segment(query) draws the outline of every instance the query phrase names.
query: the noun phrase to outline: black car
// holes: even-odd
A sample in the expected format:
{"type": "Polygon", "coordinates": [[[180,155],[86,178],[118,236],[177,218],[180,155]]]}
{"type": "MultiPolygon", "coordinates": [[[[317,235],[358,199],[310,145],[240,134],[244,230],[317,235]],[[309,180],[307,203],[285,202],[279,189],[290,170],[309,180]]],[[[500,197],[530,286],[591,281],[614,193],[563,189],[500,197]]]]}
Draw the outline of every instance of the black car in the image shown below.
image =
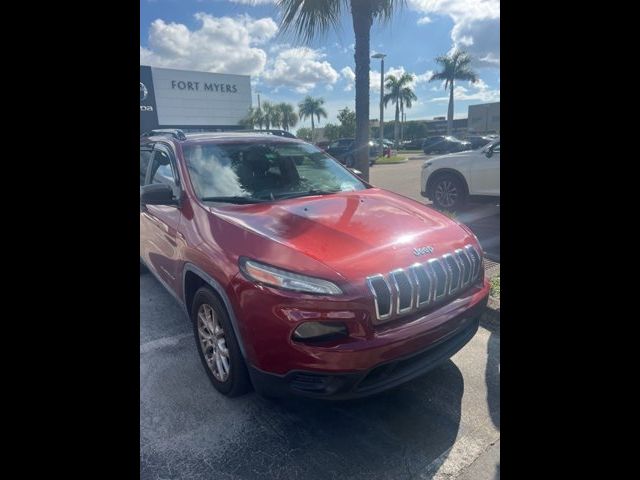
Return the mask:
{"type": "Polygon", "coordinates": [[[486,136],[468,136],[465,140],[471,143],[471,148],[474,150],[483,147],[493,141],[494,139],[490,137],[486,136]]]}
{"type": "Polygon", "coordinates": [[[404,149],[421,149],[423,143],[425,139],[423,138],[417,138],[419,139],[408,140],[403,142],[401,148],[404,149]]]}
{"type": "MultiPolygon", "coordinates": [[[[355,155],[356,151],[355,146],[355,139],[351,138],[342,138],[331,142],[325,151],[343,164],[348,167],[355,167],[355,155]]],[[[374,141],[369,141],[369,157],[370,165],[374,164],[379,154],[380,149],[374,141]]]]}
{"type": "Polygon", "coordinates": [[[453,153],[472,149],[471,143],[467,141],[463,141],[451,136],[432,136],[425,139],[422,145],[422,149],[425,154],[440,154],[453,153]]]}

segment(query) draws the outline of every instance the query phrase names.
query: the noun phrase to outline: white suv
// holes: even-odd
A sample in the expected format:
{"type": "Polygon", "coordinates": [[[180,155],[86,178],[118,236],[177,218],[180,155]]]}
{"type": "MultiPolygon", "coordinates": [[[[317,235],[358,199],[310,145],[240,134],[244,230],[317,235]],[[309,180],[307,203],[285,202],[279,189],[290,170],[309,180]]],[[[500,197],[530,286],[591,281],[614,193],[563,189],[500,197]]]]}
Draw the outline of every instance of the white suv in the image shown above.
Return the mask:
{"type": "Polygon", "coordinates": [[[435,207],[445,210],[454,211],[461,207],[469,197],[500,197],[500,139],[498,138],[481,149],[456,153],[430,158],[424,162],[421,175],[421,195],[433,201],[435,207]]]}

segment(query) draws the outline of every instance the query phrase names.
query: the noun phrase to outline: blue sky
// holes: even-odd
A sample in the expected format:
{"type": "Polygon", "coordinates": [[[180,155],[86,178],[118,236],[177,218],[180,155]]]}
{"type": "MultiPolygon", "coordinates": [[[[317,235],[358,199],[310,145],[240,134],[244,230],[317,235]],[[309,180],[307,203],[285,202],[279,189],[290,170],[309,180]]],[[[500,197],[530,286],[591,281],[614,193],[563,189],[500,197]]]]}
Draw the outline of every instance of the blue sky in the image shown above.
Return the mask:
{"type": "MultiPolygon", "coordinates": [[[[336,122],[337,110],[348,106],[354,108],[353,72],[354,68],[353,47],[354,37],[349,13],[346,9],[341,31],[331,32],[310,44],[304,44],[279,31],[279,11],[272,0],[141,0],[140,48],[141,64],[162,67],[251,75],[254,95],[253,104],[257,103],[256,92],[260,92],[261,100],[286,101],[297,105],[307,94],[324,98],[329,117],[321,123],[336,122]]],[[[371,33],[371,50],[386,53],[385,74],[407,72],[417,75],[414,87],[418,100],[407,113],[407,119],[428,119],[446,114],[448,95],[439,82],[427,82],[432,72],[437,69],[434,58],[456,47],[465,49],[475,57],[474,66],[482,81],[474,85],[464,82],[456,87],[455,117],[466,117],[468,105],[500,100],[499,0],[407,0],[407,5],[386,25],[374,24],[371,33]]],[[[371,65],[370,118],[377,118],[379,114],[380,61],[372,59],[371,65]]],[[[385,111],[385,120],[392,118],[395,112],[391,104],[385,111]]]]}

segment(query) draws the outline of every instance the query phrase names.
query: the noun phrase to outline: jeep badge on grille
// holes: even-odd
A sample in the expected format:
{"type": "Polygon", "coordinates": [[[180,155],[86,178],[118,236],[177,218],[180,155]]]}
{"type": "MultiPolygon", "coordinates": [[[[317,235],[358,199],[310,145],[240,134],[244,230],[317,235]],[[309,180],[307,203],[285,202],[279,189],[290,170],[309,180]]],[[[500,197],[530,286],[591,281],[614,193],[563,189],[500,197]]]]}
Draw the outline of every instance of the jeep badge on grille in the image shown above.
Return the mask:
{"type": "Polygon", "coordinates": [[[415,248],[414,247],[413,252],[415,256],[421,256],[433,253],[434,249],[432,246],[427,246],[425,247],[421,247],[415,248]]]}

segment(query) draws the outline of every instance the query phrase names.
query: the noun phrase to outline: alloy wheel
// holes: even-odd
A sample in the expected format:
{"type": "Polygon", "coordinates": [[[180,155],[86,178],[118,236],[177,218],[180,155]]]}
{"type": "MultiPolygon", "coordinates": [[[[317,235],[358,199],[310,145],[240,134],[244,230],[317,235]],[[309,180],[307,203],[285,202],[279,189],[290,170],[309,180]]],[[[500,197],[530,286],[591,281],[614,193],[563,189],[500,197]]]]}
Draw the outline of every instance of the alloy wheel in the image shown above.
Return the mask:
{"type": "Polygon", "coordinates": [[[442,206],[446,208],[452,207],[456,202],[458,198],[459,194],[458,190],[454,184],[449,180],[443,180],[436,186],[435,196],[438,203],[442,206]]]}
{"type": "Polygon", "coordinates": [[[217,380],[221,382],[225,382],[229,376],[231,364],[229,352],[226,343],[224,332],[215,312],[211,306],[207,304],[202,304],[198,310],[197,321],[199,339],[206,362],[209,368],[217,380]]]}

